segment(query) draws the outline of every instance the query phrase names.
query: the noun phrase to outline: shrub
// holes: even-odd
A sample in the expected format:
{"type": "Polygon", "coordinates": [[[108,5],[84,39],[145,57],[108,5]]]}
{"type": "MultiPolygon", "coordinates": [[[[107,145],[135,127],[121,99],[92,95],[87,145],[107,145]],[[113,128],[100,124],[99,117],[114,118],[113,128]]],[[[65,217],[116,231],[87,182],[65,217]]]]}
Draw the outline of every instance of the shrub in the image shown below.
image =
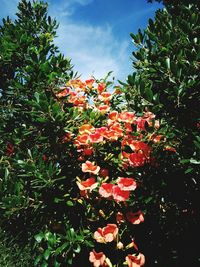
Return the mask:
{"type": "Polygon", "coordinates": [[[167,7],[156,12],[155,20],[150,19],[148,26],[144,31],[139,30],[137,34],[130,34],[135,45],[133,65],[135,70],[132,74],[128,76],[126,88],[126,97],[130,107],[139,112],[144,109],[149,110],[157,114],[158,118],[163,118],[167,122],[165,130],[166,137],[173,136],[178,141],[176,150],[177,152],[174,159],[165,158],[165,162],[159,170],[159,173],[152,172],[149,178],[152,182],[153,187],[155,187],[155,180],[161,180],[162,184],[157,191],[164,209],[158,224],[155,228],[160,228],[163,232],[157,233],[157,229],[152,236],[153,242],[156,245],[146,249],[152,255],[155,250],[162,256],[152,256],[152,264],[156,261],[161,266],[168,264],[177,266],[177,264],[181,266],[185,264],[192,266],[198,262],[198,253],[195,245],[191,245],[191,238],[195,239],[197,235],[199,218],[198,212],[199,208],[199,191],[200,187],[199,180],[199,147],[199,106],[200,102],[199,89],[199,4],[195,1],[164,1],[167,7]],[[157,248],[158,242],[162,248],[158,250],[157,248]]]}

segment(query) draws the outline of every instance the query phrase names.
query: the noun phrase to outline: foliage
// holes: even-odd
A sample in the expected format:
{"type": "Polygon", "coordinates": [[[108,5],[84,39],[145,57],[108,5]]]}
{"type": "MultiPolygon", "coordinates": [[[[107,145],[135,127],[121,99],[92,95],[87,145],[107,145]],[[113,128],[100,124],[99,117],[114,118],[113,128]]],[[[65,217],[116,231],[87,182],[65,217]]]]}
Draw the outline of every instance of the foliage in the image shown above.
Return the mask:
{"type": "MultiPolygon", "coordinates": [[[[14,66],[15,61],[10,57],[8,61],[15,74],[10,77],[5,71],[2,89],[1,130],[2,135],[1,144],[1,197],[0,206],[2,214],[1,226],[15,233],[23,232],[22,238],[33,234],[36,242],[34,248],[38,255],[34,262],[35,266],[52,266],[77,265],[81,262],[85,266],[92,262],[96,265],[95,257],[99,257],[99,253],[104,264],[118,266],[124,262],[129,265],[136,261],[144,265],[144,255],[140,252],[134,240],[137,235],[137,225],[144,221],[144,214],[151,202],[154,192],[142,186],[144,178],[156,163],[155,155],[160,149],[164,154],[168,153],[168,141],[159,134],[159,122],[152,113],[136,114],[127,111],[127,105],[124,99],[123,88],[118,87],[108,89],[113,84],[105,79],[99,80],[91,79],[84,82],[76,79],[70,81],[69,62],[65,60],[64,71],[59,66],[62,56],[56,54],[56,48],[49,42],[44,46],[34,42],[35,35],[31,43],[27,45],[27,58],[25,48],[23,55],[19,47],[13,47],[11,55],[20,54],[25,63],[19,64],[19,59],[15,60],[18,67],[14,66]],[[31,45],[42,51],[43,61],[38,61],[35,56],[26,62],[31,45]],[[100,192],[107,186],[112,189],[108,198],[100,192]],[[98,233],[102,229],[103,236],[95,242],[94,238],[98,233]],[[50,65],[51,69],[40,69],[41,64],[50,65]],[[104,248],[100,241],[107,242],[107,237],[110,244],[104,248]],[[145,202],[139,197],[142,192],[145,202]],[[50,62],[56,58],[55,65],[50,62]],[[125,183],[131,184],[126,188],[125,183]],[[113,257],[118,252],[118,257],[113,257]],[[106,235],[108,228],[110,232],[106,235]],[[110,253],[111,248],[114,254],[110,253]],[[112,95],[109,90],[113,91],[112,95]]],[[[9,35],[21,33],[25,27],[21,20],[28,22],[28,29],[34,23],[34,19],[30,21],[24,14],[31,14],[35,19],[39,7],[44,13],[42,25],[46,25],[46,20],[51,21],[45,16],[46,8],[42,3],[34,2],[33,6],[23,0],[19,6],[21,14],[14,24],[3,24],[2,29],[1,42],[9,55],[10,51],[3,41],[9,35]],[[12,27],[18,27],[11,32],[12,27]]],[[[35,21],[34,30],[39,22],[35,21]]],[[[56,27],[53,21],[52,31],[56,27]]],[[[2,67],[6,58],[2,58],[2,67]]],[[[38,30],[43,26],[39,25],[38,30]]]]}
{"type": "Polygon", "coordinates": [[[17,245],[14,239],[13,239],[8,236],[2,231],[0,233],[0,240],[1,238],[0,247],[0,266],[10,267],[11,266],[21,267],[25,267],[29,264],[31,265],[33,258],[32,249],[31,251],[30,245],[24,244],[17,245]]]}
{"type": "Polygon", "coordinates": [[[199,255],[195,247],[190,244],[191,239],[197,237],[197,225],[199,221],[199,192],[200,188],[199,175],[200,152],[199,139],[199,107],[200,103],[199,84],[199,59],[200,53],[199,33],[200,29],[199,25],[199,7],[195,0],[193,4],[180,1],[173,4],[172,1],[166,1],[166,9],[156,11],[155,20],[150,19],[148,26],[144,31],[139,30],[137,34],[131,34],[132,39],[136,48],[133,53],[134,59],[133,61],[134,73],[128,76],[126,88],[126,97],[131,108],[139,112],[145,109],[156,113],[159,118],[163,118],[167,122],[164,134],[168,137],[169,135],[174,137],[177,142],[176,154],[174,160],[168,159],[160,169],[158,173],[152,172],[150,178],[155,188],[155,178],[163,182],[162,186],[158,189],[158,194],[163,201],[162,205],[166,212],[160,217],[158,227],[163,229],[163,233],[156,233],[156,230],[152,235],[154,246],[148,247],[149,255],[153,254],[158,241],[163,248],[156,252],[162,256],[152,257],[152,265],[154,261],[163,266],[167,262],[171,265],[188,265],[192,266],[197,264],[199,255]],[[168,239],[172,240],[168,243],[168,239]]]}
{"type": "MultiPolygon", "coordinates": [[[[42,2],[22,0],[19,4],[17,18],[13,23],[8,17],[0,28],[0,68],[2,75],[0,81],[1,92],[0,125],[1,140],[0,155],[0,195],[1,227],[18,238],[22,243],[31,240],[35,256],[32,265],[37,266],[86,266],[143,266],[146,260],[148,266],[155,264],[162,266],[176,264],[183,265],[179,258],[181,253],[176,240],[189,227],[195,231],[198,220],[197,210],[199,187],[198,151],[199,147],[198,126],[199,78],[199,20],[195,5],[179,6],[181,16],[174,16],[170,10],[158,11],[154,22],[150,20],[147,30],[131,36],[138,48],[133,54],[137,59],[134,63],[135,72],[129,76],[127,84],[121,82],[123,86],[115,86],[109,80],[109,73],[106,78],[98,80],[93,77],[83,82],[73,73],[70,61],[64,58],[53,43],[58,23],[47,16],[47,5],[42,2]]],[[[195,249],[186,247],[196,261],[197,257],[195,249]]],[[[185,252],[183,259],[191,267],[185,252]]],[[[184,243],[191,239],[183,237],[184,243]]]]}
{"type": "Polygon", "coordinates": [[[42,252],[36,260],[36,264],[39,262],[45,266],[53,265],[58,266],[64,262],[75,266],[81,262],[87,265],[91,262],[96,266],[100,260],[102,266],[120,266],[124,264],[130,266],[134,262],[140,262],[140,267],[145,263],[144,255],[140,252],[134,240],[140,240],[137,224],[144,222],[144,215],[152,204],[156,193],[143,185],[145,179],[157,163],[156,155],[161,150],[163,154],[174,153],[175,149],[168,145],[174,141],[165,138],[160,134],[163,130],[159,121],[155,119],[155,115],[149,112],[139,115],[127,111],[127,104],[124,99],[123,87],[109,88],[113,84],[104,79],[100,80],[90,79],[83,82],[78,79],[70,81],[54,93],[61,110],[71,114],[76,113],[71,126],[69,122],[65,133],[60,140],[67,148],[72,147],[67,156],[68,160],[64,161],[64,154],[57,159],[58,165],[61,170],[65,169],[65,178],[62,182],[59,197],[57,190],[54,200],[56,211],[62,205],[59,223],[57,219],[46,227],[53,228],[53,232],[47,229],[35,236],[38,246],[38,250],[42,252]],[[73,161],[73,165],[69,165],[69,158],[73,161]],[[61,232],[56,234],[54,227],[61,232]],[[65,232],[65,237],[61,234],[65,232]]]}

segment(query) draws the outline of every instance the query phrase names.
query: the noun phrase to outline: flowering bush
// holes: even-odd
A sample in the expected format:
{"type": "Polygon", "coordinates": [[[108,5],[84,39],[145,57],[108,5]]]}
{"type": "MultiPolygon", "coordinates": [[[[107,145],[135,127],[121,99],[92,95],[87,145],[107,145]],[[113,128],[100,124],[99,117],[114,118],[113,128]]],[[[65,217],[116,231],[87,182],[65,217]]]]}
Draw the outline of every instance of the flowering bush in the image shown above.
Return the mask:
{"type": "MultiPolygon", "coordinates": [[[[155,154],[158,149],[166,150],[169,146],[166,139],[159,133],[160,123],[151,112],[147,111],[139,115],[132,111],[128,111],[123,94],[123,88],[111,88],[106,80],[100,81],[92,79],[83,82],[79,79],[70,81],[64,86],[54,92],[56,101],[66,112],[75,112],[74,126],[66,129],[66,133],[60,138],[62,144],[72,148],[67,154],[76,161],[76,169],[72,169],[69,194],[64,188],[68,206],[72,206],[76,211],[76,216],[69,212],[69,219],[73,225],[73,215],[80,222],[79,227],[90,233],[88,242],[86,237],[77,237],[86,245],[87,263],[95,266],[122,266],[122,264],[132,267],[143,266],[145,262],[145,257],[140,251],[136,243],[140,242],[137,232],[138,225],[144,222],[146,211],[141,211],[144,206],[142,195],[143,185],[141,174],[144,168],[152,168],[159,164],[156,160],[155,154]],[[88,249],[93,246],[93,250],[88,249]]],[[[76,250],[72,254],[73,264],[78,264],[80,260],[76,250]]],[[[57,253],[51,252],[54,257],[57,253]]]]}

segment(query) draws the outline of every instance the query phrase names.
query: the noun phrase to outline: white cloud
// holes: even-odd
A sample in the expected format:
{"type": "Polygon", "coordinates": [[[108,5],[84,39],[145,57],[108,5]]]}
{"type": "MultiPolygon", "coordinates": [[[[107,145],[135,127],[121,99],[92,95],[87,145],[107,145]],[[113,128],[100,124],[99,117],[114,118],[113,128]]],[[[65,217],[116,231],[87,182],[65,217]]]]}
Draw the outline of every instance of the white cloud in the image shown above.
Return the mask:
{"type": "MultiPolygon", "coordinates": [[[[103,78],[109,71],[113,71],[113,74],[116,78],[125,80],[126,76],[130,70],[130,66],[131,64],[127,50],[130,42],[117,40],[112,31],[112,27],[108,25],[96,26],[85,24],[81,24],[73,20],[73,12],[75,12],[75,6],[69,3],[72,1],[68,1],[65,5],[62,5],[62,9],[54,7],[52,11],[52,5],[50,5],[51,14],[57,19],[60,24],[57,33],[58,38],[55,41],[60,50],[68,57],[72,59],[72,63],[74,66],[74,70],[79,72],[84,79],[93,75],[97,78],[103,78]]],[[[83,5],[90,2],[93,0],[73,0],[83,5]]]]}
{"type": "MultiPolygon", "coordinates": [[[[67,57],[72,59],[72,63],[74,66],[74,71],[78,71],[79,74],[82,74],[83,79],[87,78],[93,75],[97,78],[103,78],[109,71],[113,71],[113,75],[118,79],[124,80],[130,71],[131,62],[127,51],[129,42],[125,41],[119,41],[113,33],[111,25],[103,25],[96,26],[83,23],[81,24],[72,19],[78,5],[82,5],[83,6],[88,5],[95,0],[49,0],[49,12],[51,16],[56,18],[60,25],[57,31],[58,38],[54,40],[62,53],[64,53],[67,57]]],[[[0,17],[4,17],[8,15],[12,16],[16,13],[18,0],[0,0],[0,3],[3,3],[5,12],[1,9],[0,13],[0,17]]]]}
{"type": "Polygon", "coordinates": [[[94,1],[92,0],[74,0],[77,2],[82,5],[87,5],[91,3],[92,2],[94,1]]]}

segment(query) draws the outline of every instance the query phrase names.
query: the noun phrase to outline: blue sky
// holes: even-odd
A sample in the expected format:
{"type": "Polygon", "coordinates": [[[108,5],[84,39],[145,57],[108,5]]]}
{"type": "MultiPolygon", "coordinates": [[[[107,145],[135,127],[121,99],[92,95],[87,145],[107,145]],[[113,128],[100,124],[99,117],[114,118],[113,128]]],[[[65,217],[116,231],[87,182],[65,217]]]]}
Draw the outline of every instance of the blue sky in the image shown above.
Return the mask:
{"type": "MultiPolygon", "coordinates": [[[[162,8],[162,5],[157,3],[150,4],[145,0],[48,0],[49,6],[49,14],[57,19],[60,25],[57,32],[57,37],[55,41],[60,50],[67,57],[71,58],[74,66],[74,70],[79,72],[84,79],[89,78],[92,74],[97,78],[103,78],[109,71],[113,71],[113,75],[116,79],[125,80],[127,75],[132,72],[131,61],[131,53],[135,47],[131,44],[130,32],[136,33],[139,28],[144,29],[147,25],[149,18],[153,18],[157,9],[162,8]]],[[[8,15],[12,17],[16,13],[18,0],[0,0],[0,3],[3,8],[0,9],[0,19],[8,15]]]]}

